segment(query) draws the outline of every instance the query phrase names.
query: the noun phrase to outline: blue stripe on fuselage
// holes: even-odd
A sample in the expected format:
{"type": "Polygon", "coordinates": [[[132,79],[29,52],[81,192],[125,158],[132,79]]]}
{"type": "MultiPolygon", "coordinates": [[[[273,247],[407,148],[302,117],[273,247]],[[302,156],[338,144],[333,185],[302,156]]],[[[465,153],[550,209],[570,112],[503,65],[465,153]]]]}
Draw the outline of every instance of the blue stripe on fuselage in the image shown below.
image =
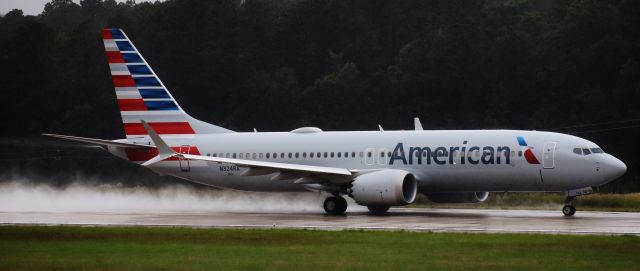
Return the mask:
{"type": "Polygon", "coordinates": [[[517,140],[520,146],[528,146],[525,141],[525,139],[521,136],[517,136],[517,140]]]}

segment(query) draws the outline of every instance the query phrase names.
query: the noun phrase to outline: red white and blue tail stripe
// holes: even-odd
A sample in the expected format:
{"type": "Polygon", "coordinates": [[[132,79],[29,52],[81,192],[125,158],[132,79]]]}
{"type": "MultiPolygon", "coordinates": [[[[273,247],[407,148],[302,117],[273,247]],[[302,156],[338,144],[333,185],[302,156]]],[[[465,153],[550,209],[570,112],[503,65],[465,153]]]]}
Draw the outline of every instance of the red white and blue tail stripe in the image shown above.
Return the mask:
{"type": "Polygon", "coordinates": [[[139,52],[121,29],[113,28],[106,28],[101,31],[119,106],[127,138],[144,136],[148,134],[140,121],[145,120],[158,134],[167,135],[192,135],[200,133],[223,133],[232,131],[194,119],[184,112],[139,52]]]}

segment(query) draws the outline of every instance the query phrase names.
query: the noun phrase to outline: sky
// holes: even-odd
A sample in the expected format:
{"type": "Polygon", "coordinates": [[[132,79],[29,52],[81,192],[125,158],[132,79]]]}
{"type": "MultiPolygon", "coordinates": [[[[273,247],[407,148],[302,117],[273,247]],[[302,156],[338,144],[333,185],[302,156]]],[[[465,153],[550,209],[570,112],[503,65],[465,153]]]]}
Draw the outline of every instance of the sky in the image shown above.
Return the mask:
{"type": "MultiPolygon", "coordinates": [[[[25,15],[36,15],[40,14],[43,10],[46,3],[50,2],[50,0],[0,0],[0,14],[5,14],[14,9],[21,9],[25,15]]],[[[136,3],[152,1],[150,0],[137,0],[136,3]]],[[[118,2],[124,2],[127,0],[115,0],[118,2]]],[[[81,1],[79,0],[73,0],[73,2],[78,3],[81,1]]]]}

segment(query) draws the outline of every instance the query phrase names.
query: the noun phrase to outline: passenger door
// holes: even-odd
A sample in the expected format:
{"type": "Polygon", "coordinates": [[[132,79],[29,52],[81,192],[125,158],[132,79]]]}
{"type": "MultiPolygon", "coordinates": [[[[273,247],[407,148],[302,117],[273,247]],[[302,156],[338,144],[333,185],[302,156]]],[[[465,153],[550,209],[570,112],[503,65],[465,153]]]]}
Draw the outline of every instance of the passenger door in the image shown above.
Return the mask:
{"type": "Polygon", "coordinates": [[[546,169],[551,169],[555,168],[555,151],[557,143],[555,142],[546,142],[544,143],[543,154],[543,168],[546,169]]]}

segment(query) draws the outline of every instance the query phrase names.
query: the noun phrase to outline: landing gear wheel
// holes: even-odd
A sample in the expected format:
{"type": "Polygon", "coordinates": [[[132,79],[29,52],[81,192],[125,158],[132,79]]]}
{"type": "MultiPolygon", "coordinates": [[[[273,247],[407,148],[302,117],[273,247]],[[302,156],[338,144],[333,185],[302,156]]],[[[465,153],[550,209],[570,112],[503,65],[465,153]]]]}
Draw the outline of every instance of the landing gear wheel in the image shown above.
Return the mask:
{"type": "Polygon", "coordinates": [[[367,207],[369,210],[370,214],[375,215],[382,215],[386,214],[390,207],[391,206],[381,205],[372,205],[367,207]]]}
{"type": "Polygon", "coordinates": [[[564,205],[562,209],[562,213],[566,216],[573,216],[575,214],[576,210],[576,208],[574,206],[570,205],[564,205]]]}
{"type": "Polygon", "coordinates": [[[328,197],[324,202],[323,206],[326,213],[332,215],[340,215],[344,214],[347,208],[347,201],[342,197],[328,197]]]}

